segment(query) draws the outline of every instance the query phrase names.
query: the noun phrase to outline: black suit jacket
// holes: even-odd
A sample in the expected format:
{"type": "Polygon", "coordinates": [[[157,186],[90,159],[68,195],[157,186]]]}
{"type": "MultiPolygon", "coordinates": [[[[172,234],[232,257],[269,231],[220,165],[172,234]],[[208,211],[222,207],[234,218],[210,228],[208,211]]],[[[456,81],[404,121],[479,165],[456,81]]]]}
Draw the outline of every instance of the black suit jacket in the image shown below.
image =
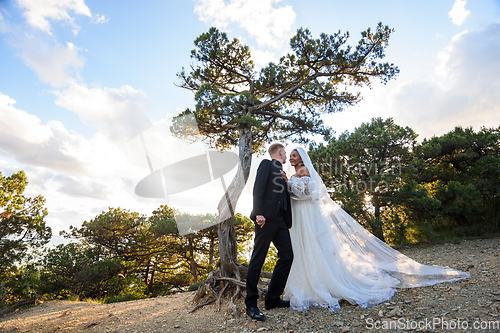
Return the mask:
{"type": "Polygon", "coordinates": [[[263,215],[266,219],[266,223],[270,222],[271,223],[280,215],[280,209],[284,217],[287,227],[291,229],[292,222],[290,196],[285,182],[281,175],[282,165],[279,161],[274,159],[272,160],[263,160],[259,166],[257,172],[253,192],[253,209],[250,215],[251,220],[255,222],[257,215],[263,215]],[[283,211],[284,205],[287,209],[283,211]],[[285,199],[286,201],[286,205],[283,204],[285,199]]]}

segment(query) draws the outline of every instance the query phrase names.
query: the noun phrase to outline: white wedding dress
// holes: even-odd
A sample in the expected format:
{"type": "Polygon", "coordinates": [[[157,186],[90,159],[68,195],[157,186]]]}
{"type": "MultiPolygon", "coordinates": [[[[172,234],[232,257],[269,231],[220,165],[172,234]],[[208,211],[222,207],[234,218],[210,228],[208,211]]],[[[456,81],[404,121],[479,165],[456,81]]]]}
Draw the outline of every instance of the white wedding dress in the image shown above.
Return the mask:
{"type": "Polygon", "coordinates": [[[328,308],[332,311],[340,310],[339,301],[346,300],[363,308],[369,307],[390,299],[398,288],[427,286],[443,282],[449,282],[471,277],[468,273],[445,267],[423,265],[409,258],[383,242],[366,230],[330,198],[320,177],[314,169],[306,151],[301,148],[297,149],[311,177],[291,177],[288,182],[292,200],[292,215],[293,223],[290,232],[294,257],[284,296],[284,300],[290,300],[291,311],[304,311],[310,307],[321,308],[328,308]]]}

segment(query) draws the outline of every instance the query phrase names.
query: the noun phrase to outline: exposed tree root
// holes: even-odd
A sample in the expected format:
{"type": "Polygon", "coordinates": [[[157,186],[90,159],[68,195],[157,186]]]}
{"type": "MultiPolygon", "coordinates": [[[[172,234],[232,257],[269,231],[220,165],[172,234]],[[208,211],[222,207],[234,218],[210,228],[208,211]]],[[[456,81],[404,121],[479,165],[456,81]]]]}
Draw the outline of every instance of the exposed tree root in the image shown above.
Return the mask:
{"type": "Polygon", "coordinates": [[[240,295],[241,288],[238,284],[235,294],[231,297],[230,302],[229,304],[232,309],[235,316],[236,317],[238,318],[240,316],[239,313],[238,309],[235,303],[234,302],[239,295],[240,295]]]}
{"type": "MultiPolygon", "coordinates": [[[[230,290],[235,290],[229,301],[229,305],[232,310],[235,317],[239,317],[240,315],[238,308],[235,302],[239,297],[244,297],[242,290],[247,287],[245,280],[247,273],[247,265],[235,265],[233,272],[234,277],[222,276],[221,269],[216,269],[210,272],[205,282],[200,285],[197,292],[193,298],[193,302],[196,304],[190,312],[191,313],[207,305],[217,301],[217,311],[220,312],[221,304],[224,294],[230,290]]],[[[263,270],[260,277],[271,278],[272,274],[263,270]]],[[[261,296],[267,292],[267,289],[262,287],[258,287],[259,295],[261,296]]]]}
{"type": "Polygon", "coordinates": [[[213,303],[216,300],[212,298],[208,298],[204,303],[196,305],[193,309],[188,312],[191,313],[206,305],[213,303]]]}
{"type": "MultiPolygon", "coordinates": [[[[245,288],[246,287],[246,283],[242,281],[239,281],[233,278],[221,277],[220,277],[216,279],[218,280],[229,281],[240,287],[241,287],[245,288]]],[[[262,287],[258,287],[258,290],[263,293],[267,293],[267,289],[262,287]]],[[[241,288],[240,289],[241,292],[241,288]]]]}
{"type": "Polygon", "coordinates": [[[220,312],[221,304],[221,298],[223,297],[224,293],[229,285],[229,282],[226,282],[224,286],[220,292],[217,299],[218,311],[219,312],[220,312]]]}
{"type": "Polygon", "coordinates": [[[33,304],[44,303],[40,301],[39,302],[37,297],[35,297],[27,300],[23,300],[16,302],[9,307],[5,309],[0,312],[0,317],[2,317],[13,312],[19,307],[24,305],[28,305],[33,304]]]}

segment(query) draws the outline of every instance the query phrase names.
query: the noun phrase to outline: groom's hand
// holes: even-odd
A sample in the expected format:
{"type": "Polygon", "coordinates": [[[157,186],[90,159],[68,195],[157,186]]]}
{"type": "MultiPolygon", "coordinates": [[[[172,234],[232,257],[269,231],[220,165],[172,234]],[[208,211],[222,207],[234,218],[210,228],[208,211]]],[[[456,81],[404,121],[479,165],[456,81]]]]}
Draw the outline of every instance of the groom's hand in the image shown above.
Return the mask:
{"type": "Polygon", "coordinates": [[[266,220],[264,216],[262,215],[257,215],[256,218],[256,223],[262,228],[264,225],[266,220]]]}

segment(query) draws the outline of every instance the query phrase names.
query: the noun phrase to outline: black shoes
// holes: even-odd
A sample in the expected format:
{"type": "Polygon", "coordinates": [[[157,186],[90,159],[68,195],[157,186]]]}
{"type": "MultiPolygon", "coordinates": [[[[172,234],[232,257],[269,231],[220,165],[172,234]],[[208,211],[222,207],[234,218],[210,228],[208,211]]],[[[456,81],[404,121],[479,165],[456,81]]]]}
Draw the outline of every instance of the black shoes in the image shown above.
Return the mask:
{"type": "Polygon", "coordinates": [[[285,308],[290,307],[290,301],[286,301],[279,299],[275,301],[266,301],[265,304],[265,309],[268,310],[275,308],[285,308]]]}
{"type": "MultiPolygon", "coordinates": [[[[248,307],[247,305],[246,309],[246,313],[251,317],[249,318],[260,321],[264,321],[265,320],[265,316],[264,315],[258,308],[259,307],[248,307]]],[[[267,310],[267,305],[266,308],[267,310]]]]}
{"type": "MultiPolygon", "coordinates": [[[[265,319],[265,315],[260,311],[258,307],[250,307],[246,306],[246,312],[248,316],[252,319],[260,321],[264,321],[265,319]]],[[[279,299],[275,301],[266,301],[265,304],[265,309],[268,310],[276,308],[285,308],[290,307],[290,301],[286,301],[279,299]]]]}

